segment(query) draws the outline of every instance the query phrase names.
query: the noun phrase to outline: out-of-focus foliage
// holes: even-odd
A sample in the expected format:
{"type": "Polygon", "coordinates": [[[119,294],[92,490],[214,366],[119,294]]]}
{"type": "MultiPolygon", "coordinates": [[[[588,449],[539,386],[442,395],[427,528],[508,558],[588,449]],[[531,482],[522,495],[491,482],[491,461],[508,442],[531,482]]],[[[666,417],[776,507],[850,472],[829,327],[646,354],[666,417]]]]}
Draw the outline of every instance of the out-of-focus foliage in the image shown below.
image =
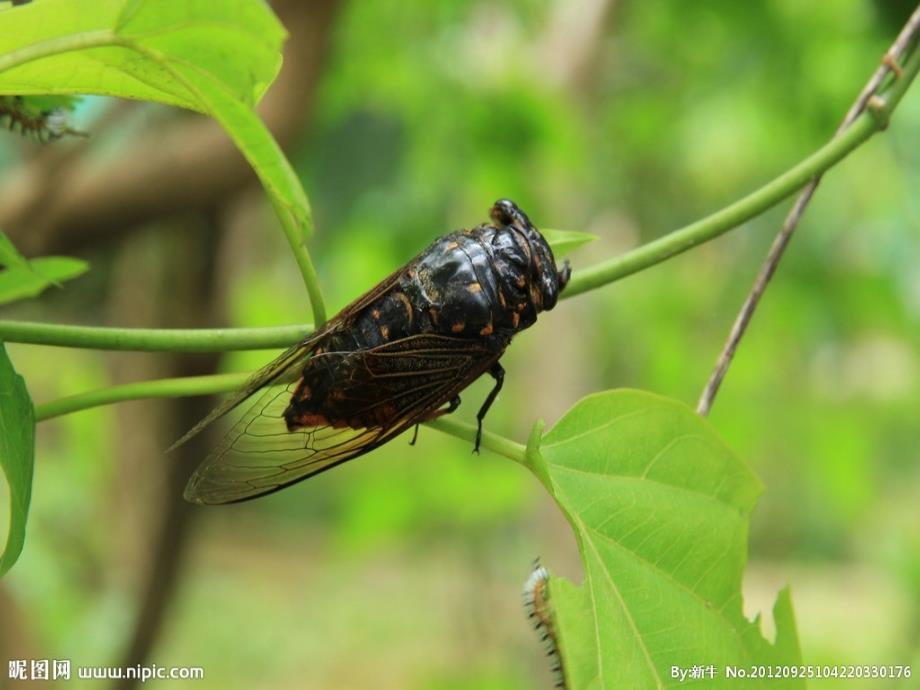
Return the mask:
{"type": "MultiPolygon", "coordinates": [[[[872,0],[669,3],[614,1],[596,32],[572,19],[591,2],[370,1],[349,3],[340,18],[307,141],[294,160],[313,202],[318,231],[311,245],[331,307],[342,306],[445,231],[481,222],[495,197],[513,197],[539,226],[582,229],[600,238],[572,255],[573,270],[646,241],[722,206],[801,158],[828,138],[912,7],[872,0]]],[[[920,151],[920,96],[915,87],[901,103],[890,128],[827,175],[753,322],[713,409],[712,422],[737,454],[751,461],[767,489],[753,515],[744,611],[768,610],[778,588],[790,583],[806,663],[920,663],[920,522],[916,509],[920,480],[917,411],[920,407],[920,151]]],[[[536,554],[556,572],[581,581],[570,531],[536,480],[513,464],[423,427],[415,448],[400,438],[377,452],[261,502],[207,513],[194,550],[194,565],[154,656],[158,663],[203,665],[209,676],[195,687],[369,687],[420,690],[546,687],[550,676],[519,610],[518,588],[536,554]]],[[[784,210],[779,209],[718,241],[596,293],[563,302],[509,348],[506,386],[488,418],[488,427],[523,441],[536,416],[552,421],[585,394],[605,388],[635,386],[694,403],[784,210]]],[[[97,499],[119,494],[125,458],[112,456],[116,411],[104,408],[51,422],[40,433],[31,540],[9,580],[48,654],[106,664],[130,627],[135,593],[118,559],[139,536],[101,528],[119,519],[113,503],[97,499]]],[[[308,307],[290,256],[266,214],[238,237],[230,300],[233,323],[256,325],[308,320],[308,307]]],[[[39,401],[106,384],[109,373],[93,353],[58,351],[19,347],[10,353],[39,401]]],[[[11,310],[9,316],[95,323],[105,295],[91,273],[66,293],[11,310]]],[[[470,419],[489,386],[480,382],[465,393],[459,416],[470,419]]],[[[260,353],[227,357],[227,368],[256,367],[272,356],[260,353]]],[[[880,686],[851,680],[854,690],[880,686]]]]}
{"type": "Polygon", "coordinates": [[[51,285],[59,285],[61,281],[73,279],[83,274],[88,268],[88,264],[82,260],[66,257],[41,257],[29,260],[22,256],[6,235],[0,230],[0,305],[20,299],[35,296],[51,285]]]}
{"type": "Polygon", "coordinates": [[[23,264],[0,268],[0,305],[25,298],[36,296],[52,285],[78,277],[87,271],[89,267],[85,261],[67,257],[39,257],[23,264]]]}

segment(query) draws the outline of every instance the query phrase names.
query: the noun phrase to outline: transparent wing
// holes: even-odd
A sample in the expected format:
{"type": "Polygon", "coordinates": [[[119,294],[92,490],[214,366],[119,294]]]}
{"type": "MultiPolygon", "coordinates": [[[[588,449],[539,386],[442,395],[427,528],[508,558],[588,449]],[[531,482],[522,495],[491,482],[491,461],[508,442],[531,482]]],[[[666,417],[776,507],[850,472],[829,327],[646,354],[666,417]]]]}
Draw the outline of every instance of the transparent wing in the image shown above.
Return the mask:
{"type": "Polygon", "coordinates": [[[324,353],[316,358],[339,356],[348,358],[341,389],[345,398],[354,403],[349,416],[355,419],[377,419],[381,405],[389,411],[386,423],[348,426],[342,423],[308,427],[289,432],[283,415],[298,385],[297,381],[269,385],[195,472],[186,487],[185,498],[195,503],[216,504],[237,502],[267,494],[330,468],[380,446],[415,424],[437,415],[440,407],[492,365],[502,353],[463,339],[424,335],[406,338],[372,349],[348,353],[324,353]]]}
{"type": "Polygon", "coordinates": [[[191,477],[184,494],[188,501],[205,504],[219,504],[237,502],[270,493],[342,462],[377,446],[406,429],[407,424],[386,429],[378,427],[358,429],[323,426],[287,431],[283,414],[291,398],[297,383],[268,387],[242,418],[234,426],[191,477]]]}
{"type": "Polygon", "coordinates": [[[254,373],[242,387],[228,396],[203,419],[168,448],[167,453],[185,443],[215,421],[225,415],[261,389],[272,384],[287,384],[298,380],[308,359],[309,352],[326,333],[324,332],[315,335],[291,347],[271,362],[254,373]]]}
{"type": "Polygon", "coordinates": [[[225,415],[261,389],[272,384],[291,383],[299,378],[308,358],[310,352],[323,338],[336,329],[346,327],[354,316],[394,286],[404,269],[405,265],[383,280],[379,284],[347,306],[322,329],[287,350],[270,363],[256,372],[243,387],[226,398],[220,404],[169,448],[168,452],[185,443],[215,421],[225,415]]]}

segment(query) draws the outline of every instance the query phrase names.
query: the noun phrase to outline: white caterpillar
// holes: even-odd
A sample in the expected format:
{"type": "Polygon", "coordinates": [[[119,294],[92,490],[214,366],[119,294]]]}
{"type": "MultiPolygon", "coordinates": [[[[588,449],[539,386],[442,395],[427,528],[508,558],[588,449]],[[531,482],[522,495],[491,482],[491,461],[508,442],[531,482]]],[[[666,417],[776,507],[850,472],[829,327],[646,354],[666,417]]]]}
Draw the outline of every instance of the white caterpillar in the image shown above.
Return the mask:
{"type": "Polygon", "coordinates": [[[539,561],[535,561],[533,570],[525,583],[522,595],[524,607],[528,617],[534,629],[538,634],[545,650],[554,679],[554,688],[565,690],[566,684],[562,660],[554,626],[552,620],[547,585],[549,574],[545,567],[541,566],[539,561]]]}

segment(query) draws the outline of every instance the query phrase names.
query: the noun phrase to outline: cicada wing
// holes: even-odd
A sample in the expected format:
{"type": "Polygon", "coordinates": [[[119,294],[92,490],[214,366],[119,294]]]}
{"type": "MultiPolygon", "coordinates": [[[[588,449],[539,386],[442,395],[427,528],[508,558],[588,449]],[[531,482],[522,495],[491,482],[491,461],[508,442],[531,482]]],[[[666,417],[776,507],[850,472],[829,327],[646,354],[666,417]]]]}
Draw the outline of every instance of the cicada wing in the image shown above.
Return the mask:
{"type": "Polygon", "coordinates": [[[325,333],[319,333],[291,347],[271,362],[254,373],[241,388],[229,395],[203,419],[169,447],[167,453],[182,445],[218,419],[222,417],[266,386],[277,384],[288,384],[299,379],[308,359],[311,350],[325,333]]]}
{"type": "Polygon", "coordinates": [[[188,482],[184,496],[188,501],[204,504],[220,504],[238,502],[270,493],[353,457],[379,445],[404,430],[405,426],[361,428],[335,428],[325,425],[288,431],[283,416],[297,383],[268,387],[196,470],[188,482]]]}
{"type": "Polygon", "coordinates": [[[438,410],[497,360],[502,352],[482,347],[463,339],[425,335],[405,338],[371,349],[347,353],[325,353],[316,357],[347,357],[347,377],[343,376],[341,394],[351,405],[351,419],[379,420],[382,406],[388,411],[385,423],[368,422],[365,426],[334,424],[307,427],[288,431],[284,415],[299,382],[269,386],[196,470],[186,487],[185,498],[195,503],[216,504],[238,502],[273,492],[377,448],[415,424],[437,415],[438,410]]]}
{"type": "Polygon", "coordinates": [[[270,363],[259,370],[249,379],[243,387],[226,398],[202,420],[185,434],[169,448],[168,452],[185,443],[215,421],[228,413],[262,388],[275,383],[289,383],[298,379],[309,357],[309,353],[323,338],[336,329],[345,328],[360,311],[393,287],[406,267],[402,267],[393,273],[347,306],[321,329],[303,341],[294,345],[270,363]]]}

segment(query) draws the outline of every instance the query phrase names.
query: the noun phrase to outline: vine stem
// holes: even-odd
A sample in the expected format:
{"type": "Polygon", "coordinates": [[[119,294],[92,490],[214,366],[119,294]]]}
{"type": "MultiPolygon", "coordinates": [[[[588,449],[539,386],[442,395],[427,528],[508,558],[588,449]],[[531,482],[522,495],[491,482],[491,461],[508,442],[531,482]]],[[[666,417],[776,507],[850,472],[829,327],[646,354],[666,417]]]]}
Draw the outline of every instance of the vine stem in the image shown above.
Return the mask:
{"type": "MultiPolygon", "coordinates": [[[[35,420],[39,422],[79,411],[119,402],[155,398],[171,398],[232,392],[244,384],[251,374],[232,373],[211,375],[158,379],[107,387],[62,398],[35,406],[35,420]]],[[[521,464],[525,463],[526,447],[493,432],[483,431],[481,446],[521,464]]],[[[458,420],[443,417],[426,423],[431,428],[473,443],[476,436],[476,427],[458,420]]]]}
{"type": "Polygon", "coordinates": [[[794,167],[750,194],[705,218],[670,233],[620,256],[584,269],[574,274],[560,298],[567,299],[600,287],[657,264],[728,232],[773,206],[804,186],[813,178],[822,174],[877,132],[886,128],[892,113],[917,73],[920,61],[916,50],[904,67],[903,72],[879,98],[879,103],[861,114],[846,130],[794,167]]]}
{"type": "Polygon", "coordinates": [[[561,297],[566,299],[600,287],[657,264],[726,233],[785,199],[816,175],[830,168],[879,130],[874,119],[865,114],[844,135],[833,140],[794,167],[760,188],[717,212],[617,257],[582,270],[573,276],[561,297]]]}
{"type": "MultiPolygon", "coordinates": [[[[491,432],[483,431],[481,439],[481,447],[485,448],[510,459],[522,465],[526,464],[526,446],[491,432]]],[[[425,425],[442,432],[470,442],[471,444],[475,442],[477,427],[450,417],[443,416],[424,423],[425,425]]]]}
{"type": "MultiPolygon", "coordinates": [[[[823,176],[818,173],[804,188],[786,217],[780,230],[775,238],[748,294],[733,324],[727,339],[698,401],[697,414],[707,416],[735,354],[741,339],[744,335],[765,290],[775,272],[782,257],[823,176]]],[[[920,5],[905,24],[892,45],[883,57],[882,61],[847,112],[835,135],[840,136],[866,108],[888,74],[894,72],[899,79],[901,70],[898,65],[920,28],[920,5]]]]}
{"type": "Polygon", "coordinates": [[[107,387],[62,398],[35,406],[35,417],[37,422],[83,410],[119,402],[152,398],[170,398],[230,392],[242,386],[250,374],[239,374],[235,373],[171,378],[144,381],[107,387]]]}
{"type": "Polygon", "coordinates": [[[314,330],[310,324],[262,328],[192,329],[159,329],[94,327],[0,320],[0,341],[104,350],[206,352],[284,348],[303,339],[314,330]]]}
{"type": "Polygon", "coordinates": [[[284,207],[279,201],[272,199],[272,204],[281,223],[282,230],[287,240],[302,277],[311,305],[314,321],[317,327],[324,325],[327,319],[322,291],[320,287],[318,275],[305,243],[306,239],[312,235],[314,231],[312,213],[308,200],[304,194],[304,215],[302,219],[284,207]]]}

